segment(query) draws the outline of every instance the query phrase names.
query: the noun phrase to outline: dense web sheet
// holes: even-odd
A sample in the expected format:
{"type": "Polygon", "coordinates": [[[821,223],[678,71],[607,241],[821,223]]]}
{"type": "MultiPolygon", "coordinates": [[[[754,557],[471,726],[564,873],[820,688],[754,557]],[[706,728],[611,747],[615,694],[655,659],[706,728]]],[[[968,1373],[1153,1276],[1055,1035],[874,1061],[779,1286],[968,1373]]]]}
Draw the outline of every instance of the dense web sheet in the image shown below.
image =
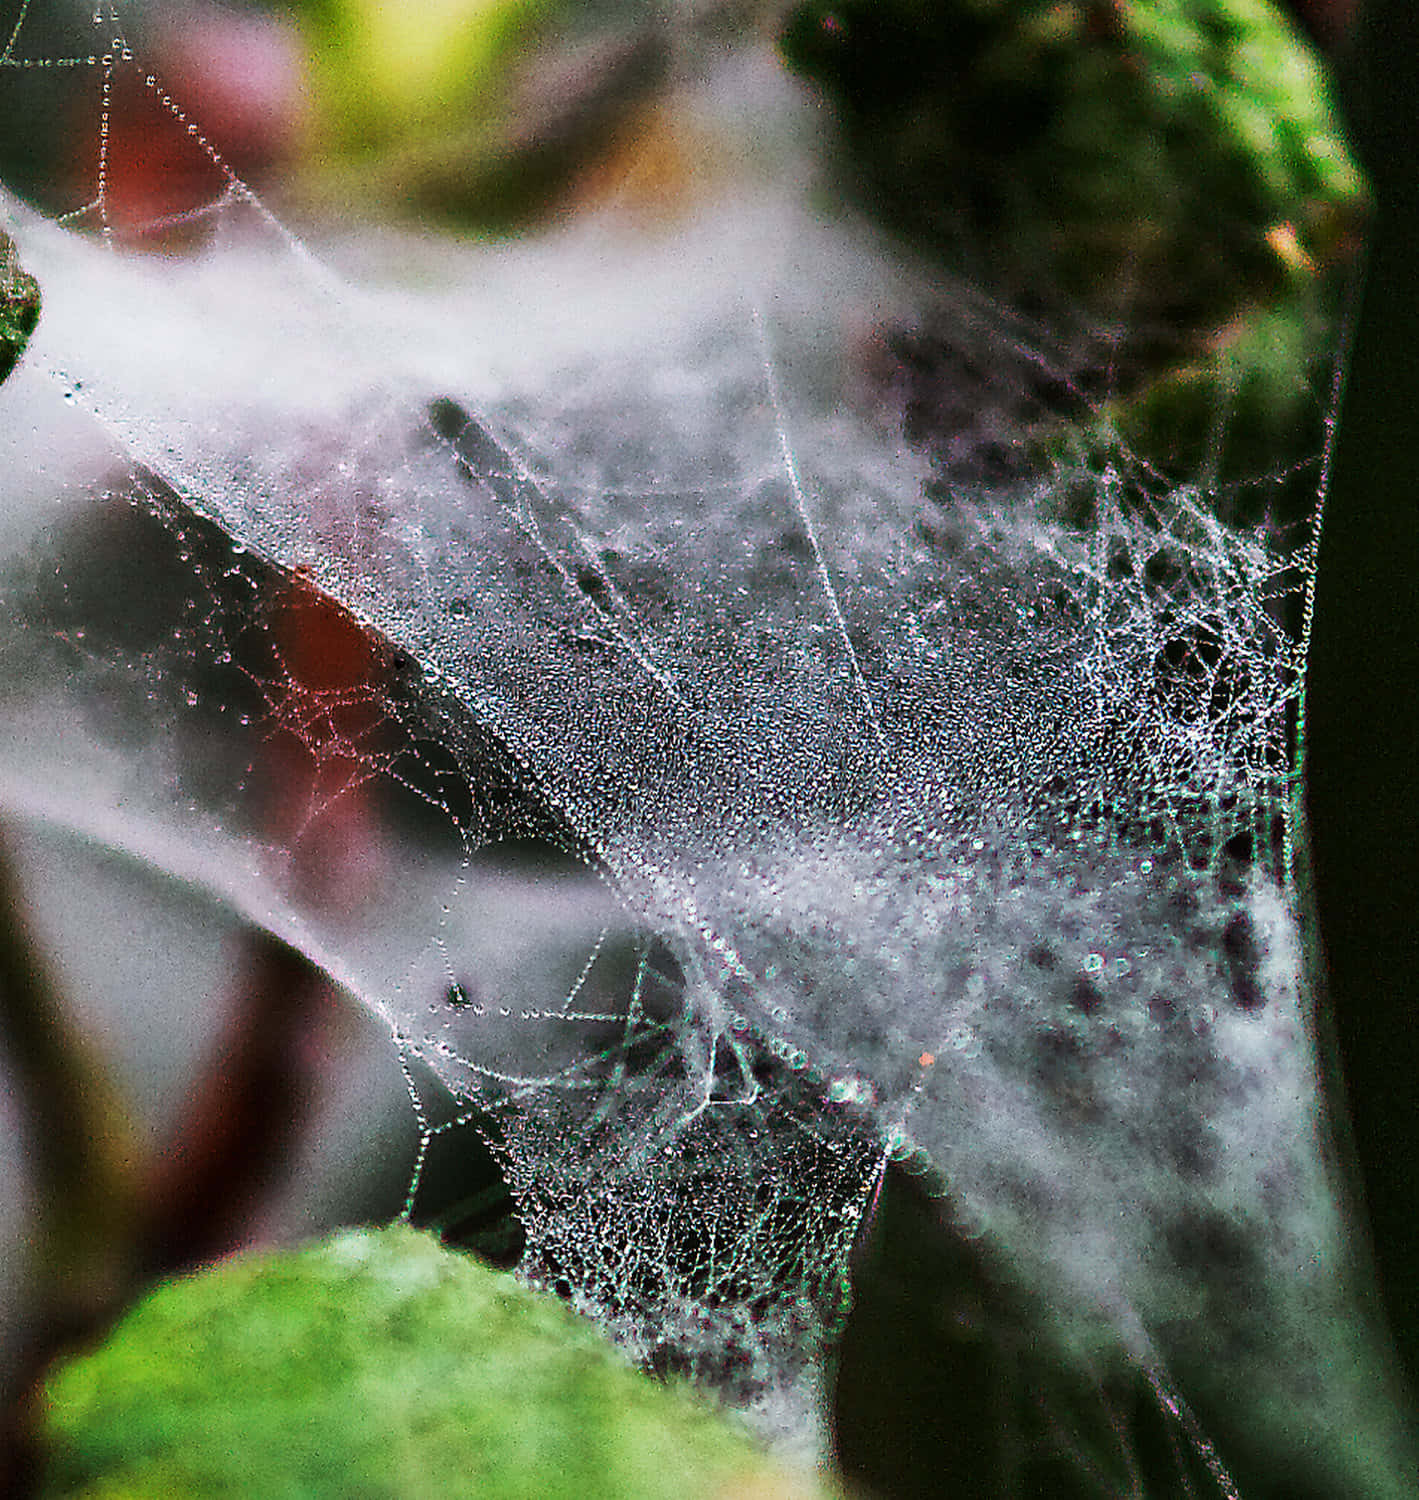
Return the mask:
{"type": "MultiPolygon", "coordinates": [[[[1387,1379],[1351,1284],[1345,1216],[1329,1164],[1290,869],[1289,816],[1311,528],[1242,523],[1235,493],[1165,478],[1118,445],[1061,445],[1005,477],[928,461],[853,390],[864,329],[931,309],[971,352],[1064,379],[987,300],[917,271],[861,225],[825,221],[779,187],[742,188],[647,242],[595,223],[501,252],[380,240],[315,249],[285,231],[126,43],[110,11],[67,53],[28,53],[25,9],[3,55],[8,72],[84,72],[104,143],[119,81],[166,111],[193,155],[188,200],[136,223],[111,213],[101,143],[96,195],[36,210],[7,195],[4,221],[44,291],[44,319],[5,391],[0,790],[8,816],[53,821],[201,884],[294,945],[366,1003],[463,1109],[452,1125],[410,1068],[427,1144],[469,1120],[490,1133],[529,1235],[525,1273],[559,1286],[658,1368],[687,1368],[780,1426],[809,1423],[824,1343],[844,1305],[847,1259],[890,1155],[914,1155],[1029,1304],[1043,1336],[1083,1370],[1141,1370],[1179,1440],[1179,1483],[1232,1494],[1224,1452],[1235,1436],[1323,1475],[1322,1493],[1402,1493],[1387,1379]],[[179,226],[182,253],[132,249],[179,226]]],[[[1276,471],[1250,482],[1259,511],[1296,476],[1276,471]]]]}

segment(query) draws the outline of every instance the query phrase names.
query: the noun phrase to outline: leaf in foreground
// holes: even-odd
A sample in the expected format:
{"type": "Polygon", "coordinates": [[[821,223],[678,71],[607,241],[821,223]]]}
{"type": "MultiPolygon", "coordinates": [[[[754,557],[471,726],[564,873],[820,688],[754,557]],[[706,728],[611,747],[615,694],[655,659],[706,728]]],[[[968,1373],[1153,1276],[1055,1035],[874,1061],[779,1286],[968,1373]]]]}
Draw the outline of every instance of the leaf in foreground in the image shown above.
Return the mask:
{"type": "Polygon", "coordinates": [[[744,1436],[681,1388],[660,1386],[635,1373],[591,1328],[559,1305],[405,1227],[350,1232],[299,1251],[246,1256],[159,1289],[125,1318],[101,1349],[62,1368],[51,1383],[50,1429],[56,1448],[44,1495],[361,1496],[606,1497],[810,1496],[823,1493],[811,1479],[772,1466],[744,1436]]]}

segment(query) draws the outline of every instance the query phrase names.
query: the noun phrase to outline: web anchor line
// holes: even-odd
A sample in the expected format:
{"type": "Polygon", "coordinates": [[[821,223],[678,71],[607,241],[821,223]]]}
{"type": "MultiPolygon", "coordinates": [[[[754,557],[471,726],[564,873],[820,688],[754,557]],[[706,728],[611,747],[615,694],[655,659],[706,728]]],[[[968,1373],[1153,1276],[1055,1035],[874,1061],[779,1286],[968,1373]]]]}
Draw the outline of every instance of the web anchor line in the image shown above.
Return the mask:
{"type": "Polygon", "coordinates": [[[847,626],[846,620],[807,501],[806,492],[790,438],[787,420],[767,331],[759,303],[756,299],[749,307],[761,352],[766,388],[773,411],[781,458],[790,486],[797,514],[806,534],[814,560],[815,570],[836,629],[846,652],[854,686],[884,766],[891,765],[891,750],[847,626]]]}

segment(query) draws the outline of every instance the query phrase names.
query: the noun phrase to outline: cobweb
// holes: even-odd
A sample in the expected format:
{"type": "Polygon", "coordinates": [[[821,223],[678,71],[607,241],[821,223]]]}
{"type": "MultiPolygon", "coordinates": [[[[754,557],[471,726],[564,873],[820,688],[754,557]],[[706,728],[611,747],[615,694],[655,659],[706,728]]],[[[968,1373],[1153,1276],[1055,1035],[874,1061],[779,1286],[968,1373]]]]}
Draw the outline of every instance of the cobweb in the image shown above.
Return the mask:
{"type": "MultiPolygon", "coordinates": [[[[46,300],[38,334],[5,391],[0,783],[8,816],[52,821],[205,886],[321,966],[390,1025],[429,1147],[479,1129],[497,1151],[529,1240],[522,1273],[561,1290],[655,1368],[688,1371],[791,1437],[810,1430],[850,1265],[889,1159],[912,1157],[1029,1309],[1031,1336],[1093,1381],[1138,1372],[1177,1442],[1171,1493],[1236,1493],[1228,1453],[1271,1456],[1327,1494],[1403,1493],[1404,1456],[1383,1352],[1360,1311],[1344,1204],[1325,1129],[1291,861],[1296,719],[1315,528],[1282,501],[1319,483],[1318,464],[1232,479],[1166,473],[1117,442],[1048,443],[1021,431],[1017,467],[983,462],[969,430],[932,456],[859,388],[874,330],[930,319],[965,351],[1098,410],[1036,330],[843,215],[815,213],[792,171],[722,186],[673,226],[635,237],[599,219],[497,250],[385,233],[296,236],[243,181],[111,9],[47,14],[23,0],[0,61],[25,117],[90,138],[86,175],[32,165],[4,219],[46,300]],[[159,196],[120,189],[118,98],[166,142],[159,196]]],[[[788,116],[798,104],[774,62],[752,48],[705,63],[694,98],[761,87],[788,116]]]]}

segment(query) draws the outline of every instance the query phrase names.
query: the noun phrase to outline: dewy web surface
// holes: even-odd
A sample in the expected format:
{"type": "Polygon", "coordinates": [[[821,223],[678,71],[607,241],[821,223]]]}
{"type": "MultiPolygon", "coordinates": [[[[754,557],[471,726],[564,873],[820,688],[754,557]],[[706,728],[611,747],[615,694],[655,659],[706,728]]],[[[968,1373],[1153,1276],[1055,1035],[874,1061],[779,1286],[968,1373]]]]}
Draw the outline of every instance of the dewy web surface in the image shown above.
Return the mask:
{"type": "MultiPolygon", "coordinates": [[[[44,214],[7,197],[6,222],[46,300],[31,352],[5,389],[3,801],[206,885],[335,975],[494,1133],[530,1241],[525,1271],[559,1285],[646,1358],[687,1368],[762,1411],[808,1405],[854,1243],[890,1155],[912,1154],[936,1175],[945,1214],[983,1244],[1061,1359],[1097,1381],[1142,1370],[1179,1442],[1178,1483],[1234,1492],[1208,1416],[1245,1394],[1231,1427],[1302,1456],[1332,1493],[1403,1493],[1382,1359],[1359,1316],[1322,1118],[1287,839],[1310,530],[1238,524],[1205,474],[1177,485],[1119,447],[1034,463],[1001,480],[931,468],[854,389],[865,328],[932,312],[1019,368],[1019,330],[984,299],[927,278],[860,224],[823,220],[777,182],[725,188],[676,228],[636,240],[597,222],[502,252],[381,241],[316,250],[281,227],[127,42],[120,14],[42,19],[27,3],[8,37],[0,86],[75,74],[97,114],[94,177],[44,214]],[[109,201],[110,100],[120,85],[147,96],[191,152],[198,199],[135,223],[109,201]],[[539,873],[501,854],[531,839],[544,853],[539,873]],[[304,661],[312,627],[343,664],[304,661]],[[140,248],[178,230],[181,253],[140,248]]],[[[773,71],[755,54],[716,65],[742,82],[773,71]]]]}

